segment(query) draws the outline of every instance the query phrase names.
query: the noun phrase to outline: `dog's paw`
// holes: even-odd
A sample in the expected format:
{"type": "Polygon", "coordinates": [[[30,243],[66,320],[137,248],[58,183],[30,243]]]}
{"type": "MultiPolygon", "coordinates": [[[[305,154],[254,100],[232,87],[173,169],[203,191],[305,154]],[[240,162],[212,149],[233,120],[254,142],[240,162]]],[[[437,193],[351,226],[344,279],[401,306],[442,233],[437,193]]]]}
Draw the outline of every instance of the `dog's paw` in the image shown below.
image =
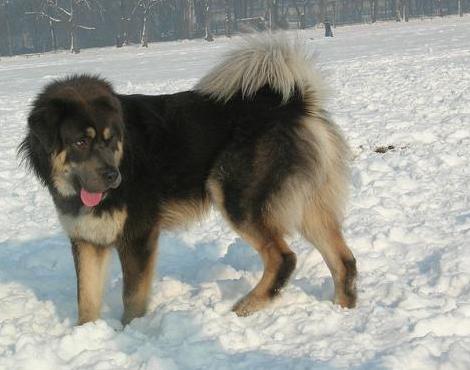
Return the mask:
{"type": "Polygon", "coordinates": [[[336,294],[335,298],[334,303],[339,305],[344,308],[354,308],[356,307],[357,295],[355,287],[351,287],[353,288],[347,290],[346,292],[342,292],[341,294],[336,294]]]}
{"type": "Polygon", "coordinates": [[[269,304],[270,299],[249,294],[241,299],[233,306],[232,311],[236,313],[240,317],[246,317],[262,309],[269,304]]]}

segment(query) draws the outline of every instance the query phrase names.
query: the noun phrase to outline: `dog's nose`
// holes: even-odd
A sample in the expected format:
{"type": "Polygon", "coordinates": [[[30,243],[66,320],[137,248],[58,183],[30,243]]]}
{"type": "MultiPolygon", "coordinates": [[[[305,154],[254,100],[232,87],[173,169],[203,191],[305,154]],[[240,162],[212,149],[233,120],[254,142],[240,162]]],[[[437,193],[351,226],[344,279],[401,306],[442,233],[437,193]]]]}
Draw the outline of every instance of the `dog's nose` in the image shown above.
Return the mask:
{"type": "Polygon", "coordinates": [[[107,184],[108,185],[112,187],[116,187],[119,185],[118,180],[120,183],[120,174],[118,170],[113,168],[108,168],[103,171],[103,177],[107,184]]]}

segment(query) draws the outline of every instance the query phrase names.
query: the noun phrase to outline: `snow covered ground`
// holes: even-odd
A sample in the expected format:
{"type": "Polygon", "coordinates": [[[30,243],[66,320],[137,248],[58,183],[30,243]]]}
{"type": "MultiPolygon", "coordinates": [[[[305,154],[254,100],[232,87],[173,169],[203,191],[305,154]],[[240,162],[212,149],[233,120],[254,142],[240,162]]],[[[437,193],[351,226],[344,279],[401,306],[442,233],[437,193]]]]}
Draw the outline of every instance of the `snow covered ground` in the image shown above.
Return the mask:
{"type": "Polygon", "coordinates": [[[330,107],[354,150],[352,192],[345,225],[346,237],[358,260],[359,307],[348,311],[332,304],[333,282],[318,252],[297,237],[291,242],[299,260],[296,272],[280,299],[271,308],[247,318],[238,318],[230,310],[231,305],[259,280],[262,265],[250,247],[236,237],[217,214],[186,231],[165,234],[161,241],[158,271],[148,314],[123,329],[120,324],[122,281],[116,255],[111,267],[102,320],[79,327],[74,326],[76,318],[75,276],[67,239],[59,227],[49,195],[18,164],[14,150],[24,134],[28,105],[42,86],[53,78],[73,72],[97,72],[108,78],[121,93],[168,93],[190,88],[232,43],[223,37],[214,42],[192,41],[152,44],[147,51],[137,47],[83,50],[78,56],[65,53],[2,58],[0,66],[0,369],[215,369],[327,369],[348,368],[375,369],[470,369],[470,17],[410,21],[406,24],[385,23],[337,28],[333,39],[323,39],[321,29],[303,32],[309,46],[318,53],[318,64],[332,88],[330,107]],[[394,146],[383,153],[376,153],[377,147],[394,146]]]}

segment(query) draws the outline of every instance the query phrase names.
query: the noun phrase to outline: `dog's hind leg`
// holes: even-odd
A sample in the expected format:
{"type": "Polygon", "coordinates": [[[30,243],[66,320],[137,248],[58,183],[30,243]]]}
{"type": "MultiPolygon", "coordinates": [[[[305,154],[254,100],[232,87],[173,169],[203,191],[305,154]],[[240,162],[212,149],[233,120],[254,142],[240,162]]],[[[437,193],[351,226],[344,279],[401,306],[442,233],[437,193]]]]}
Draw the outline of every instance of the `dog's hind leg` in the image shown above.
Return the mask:
{"type": "Polygon", "coordinates": [[[340,223],[332,210],[327,208],[327,203],[311,201],[306,207],[301,229],[303,236],[316,247],[323,257],[332,275],[335,288],[335,302],[343,307],[351,308],[355,306],[357,297],[356,288],[356,261],[351,251],[348,247],[342,234],[340,223]]]}
{"type": "Polygon", "coordinates": [[[267,225],[260,220],[256,222],[246,220],[242,222],[237,222],[231,217],[224,203],[224,196],[220,184],[216,181],[209,181],[208,187],[214,202],[239,235],[257,251],[263,261],[264,267],[264,271],[261,279],[254,289],[236,303],[233,307],[233,311],[239,316],[247,316],[263,308],[271,302],[273,298],[279,294],[282,287],[286,284],[296,265],[296,257],[285,241],[281,232],[267,225]]]}
{"type": "Polygon", "coordinates": [[[233,311],[239,316],[247,316],[265,307],[275,297],[279,294],[282,287],[286,284],[296,265],[296,257],[281,236],[274,235],[270,235],[269,232],[261,233],[257,231],[250,232],[240,231],[240,235],[253,247],[257,250],[263,261],[264,267],[264,271],[261,279],[254,289],[233,306],[233,311]]]}

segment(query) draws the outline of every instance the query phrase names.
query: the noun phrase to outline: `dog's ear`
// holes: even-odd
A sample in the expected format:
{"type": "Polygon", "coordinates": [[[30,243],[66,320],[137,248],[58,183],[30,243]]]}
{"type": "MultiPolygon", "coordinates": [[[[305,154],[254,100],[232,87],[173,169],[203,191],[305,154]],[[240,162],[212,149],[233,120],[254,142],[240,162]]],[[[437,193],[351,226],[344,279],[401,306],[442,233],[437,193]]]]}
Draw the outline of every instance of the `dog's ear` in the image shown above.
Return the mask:
{"type": "Polygon", "coordinates": [[[55,144],[56,138],[58,134],[56,126],[56,121],[50,120],[50,115],[48,111],[48,106],[44,107],[40,107],[33,109],[28,118],[28,124],[31,132],[39,141],[43,147],[47,151],[45,152],[51,153],[55,144]]]}
{"type": "Polygon", "coordinates": [[[37,106],[32,110],[28,118],[28,125],[32,134],[37,138],[47,153],[51,153],[57,145],[59,138],[59,125],[61,117],[67,103],[59,99],[51,99],[45,103],[37,106]]]}

